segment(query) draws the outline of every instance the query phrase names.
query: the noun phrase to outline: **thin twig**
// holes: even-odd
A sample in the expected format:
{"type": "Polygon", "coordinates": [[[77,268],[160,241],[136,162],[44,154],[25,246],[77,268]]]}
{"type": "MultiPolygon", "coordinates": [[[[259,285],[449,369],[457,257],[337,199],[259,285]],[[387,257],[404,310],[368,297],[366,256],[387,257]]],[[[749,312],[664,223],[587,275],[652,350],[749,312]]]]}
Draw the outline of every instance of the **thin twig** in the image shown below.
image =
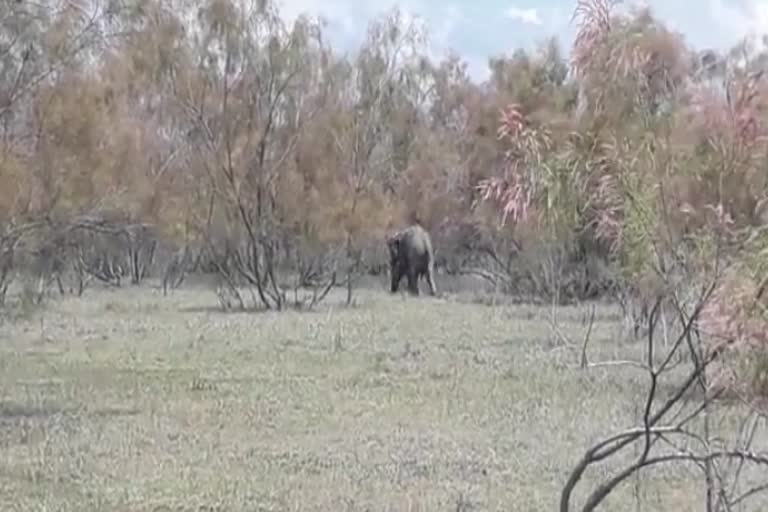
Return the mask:
{"type": "Polygon", "coordinates": [[[582,348],[580,366],[583,368],[587,367],[588,363],[587,352],[587,348],[590,338],[595,319],[596,309],[595,305],[593,303],[591,310],[590,318],[587,331],[584,337],[582,348]]]}

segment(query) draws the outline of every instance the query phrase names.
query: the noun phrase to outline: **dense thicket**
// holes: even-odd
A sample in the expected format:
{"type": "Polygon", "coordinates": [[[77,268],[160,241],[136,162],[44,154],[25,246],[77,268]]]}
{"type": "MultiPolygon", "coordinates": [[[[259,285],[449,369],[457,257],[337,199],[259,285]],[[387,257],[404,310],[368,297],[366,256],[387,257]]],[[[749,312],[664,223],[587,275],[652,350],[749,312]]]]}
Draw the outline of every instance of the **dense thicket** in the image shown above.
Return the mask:
{"type": "Polygon", "coordinates": [[[567,56],[552,38],[533,52],[520,51],[489,59],[490,79],[481,85],[472,81],[461,58],[429,59],[427,36],[394,9],[372,22],[360,50],[344,55],[327,44],[322,25],[304,16],[288,27],[270,1],[160,0],[43,3],[5,0],[0,11],[0,298],[13,280],[26,280],[38,299],[51,284],[81,293],[91,279],[114,285],[155,275],[172,287],[190,270],[217,273],[222,304],[282,308],[291,302],[316,303],[335,285],[347,285],[351,297],[355,275],[379,271],[385,262],[383,234],[416,217],[434,234],[439,266],[449,272],[472,272],[498,284],[503,291],[556,301],[592,298],[611,291],[633,296],[657,296],[666,288],[698,282],[727,267],[730,278],[719,281],[708,319],[726,337],[760,338],[753,307],[745,316],[746,302],[762,295],[766,170],[764,110],[768,92],[762,74],[768,54],[743,43],[726,54],[692,49],[647,10],[618,13],[607,0],[578,1],[574,9],[580,32],[567,56]]]}

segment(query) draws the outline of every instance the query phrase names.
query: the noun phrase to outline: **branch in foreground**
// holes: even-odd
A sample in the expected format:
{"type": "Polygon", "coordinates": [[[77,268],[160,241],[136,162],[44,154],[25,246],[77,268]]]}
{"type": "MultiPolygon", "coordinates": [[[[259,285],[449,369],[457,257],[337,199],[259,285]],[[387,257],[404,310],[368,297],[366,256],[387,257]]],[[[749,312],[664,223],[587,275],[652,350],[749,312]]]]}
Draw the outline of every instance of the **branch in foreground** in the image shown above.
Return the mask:
{"type": "Polygon", "coordinates": [[[587,469],[592,465],[616,454],[640,438],[645,438],[643,450],[636,463],[617,476],[600,486],[592,493],[583,510],[593,510],[620,483],[651,461],[666,462],[677,460],[684,456],[694,461],[697,456],[690,454],[679,454],[677,459],[669,459],[651,456],[651,448],[662,435],[674,433],[696,438],[693,434],[682,429],[684,425],[705,409],[699,407],[695,415],[687,417],[685,422],[672,427],[659,428],[658,425],[702,375],[710,364],[718,358],[722,351],[717,349],[701,360],[697,360],[694,367],[672,395],[654,411],[653,405],[658,392],[658,377],[666,370],[673,355],[690,336],[693,326],[701,308],[697,307],[693,315],[687,319],[681,315],[682,332],[667,354],[663,357],[660,365],[654,365],[654,353],[655,343],[653,335],[660,301],[656,305],[649,318],[649,326],[646,371],[650,374],[651,384],[644,406],[643,422],[642,426],[610,437],[589,449],[582,458],[571,473],[561,493],[560,511],[566,512],[570,511],[570,502],[573,491],[587,469]]]}
{"type": "Polygon", "coordinates": [[[761,465],[768,466],[768,454],[764,455],[745,451],[733,450],[735,451],[717,451],[702,455],[680,453],[650,458],[643,457],[635,463],[631,465],[611,479],[600,486],[590,495],[582,510],[586,512],[594,509],[621,483],[637,471],[650,466],[672,462],[686,462],[705,463],[724,458],[744,460],[761,465]]]}

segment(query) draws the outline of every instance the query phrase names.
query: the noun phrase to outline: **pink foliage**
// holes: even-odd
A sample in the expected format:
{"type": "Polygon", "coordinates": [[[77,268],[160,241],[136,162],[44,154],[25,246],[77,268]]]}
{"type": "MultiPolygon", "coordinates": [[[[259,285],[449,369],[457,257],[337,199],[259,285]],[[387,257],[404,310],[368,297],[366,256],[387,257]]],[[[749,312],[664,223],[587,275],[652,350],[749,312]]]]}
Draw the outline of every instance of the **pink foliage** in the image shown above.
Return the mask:
{"type": "Polygon", "coordinates": [[[528,126],[527,120],[519,104],[510,104],[501,110],[497,134],[499,139],[509,140],[510,147],[505,154],[506,171],[504,177],[494,177],[481,181],[477,187],[483,201],[493,201],[499,205],[502,213],[502,225],[510,218],[515,223],[524,222],[530,218],[533,196],[533,185],[529,174],[531,162],[540,156],[542,145],[546,146],[549,141],[546,131],[538,131],[528,126]]]}
{"type": "Polygon", "coordinates": [[[594,208],[596,212],[596,234],[599,239],[611,242],[612,246],[615,248],[619,241],[623,227],[623,222],[622,207],[623,203],[616,177],[611,174],[603,174],[598,180],[598,185],[595,192],[595,203],[594,208]]]}
{"type": "Polygon", "coordinates": [[[594,58],[594,51],[602,42],[611,29],[611,13],[615,0],[578,0],[572,19],[573,20],[579,19],[579,28],[574,41],[572,55],[572,66],[578,75],[583,75],[588,68],[594,58]]]}
{"type": "MultiPolygon", "coordinates": [[[[573,17],[579,21],[579,29],[572,50],[572,65],[577,75],[584,77],[597,67],[625,75],[640,72],[647,74],[660,66],[666,75],[671,72],[675,63],[684,60],[680,42],[675,36],[652,24],[633,24],[612,15],[616,0],[578,0],[573,17]],[[611,42],[612,31],[630,29],[622,40],[611,42]],[[648,38],[635,36],[651,34],[648,38]]],[[[526,221],[535,207],[539,177],[535,174],[549,145],[546,129],[531,127],[519,104],[512,103],[501,110],[497,138],[510,142],[505,154],[506,165],[504,175],[483,180],[477,187],[483,200],[497,202],[503,215],[502,222],[510,218],[516,223],[526,221]]],[[[688,111],[694,114],[688,129],[698,127],[711,143],[722,148],[751,148],[761,139],[759,75],[730,83],[727,95],[717,96],[713,90],[700,86],[694,92],[688,111]]],[[[622,179],[624,170],[615,168],[617,158],[626,152],[622,149],[604,146],[601,157],[592,161],[588,173],[583,177],[587,182],[592,217],[598,237],[616,247],[622,238],[625,202],[622,179]]],[[[716,213],[706,221],[713,228],[733,222],[721,204],[707,206],[708,197],[704,204],[696,205],[716,213]]],[[[681,211],[694,208],[688,201],[680,200],[681,211]]],[[[706,211],[688,213],[708,216],[706,211]]]]}
{"type": "Polygon", "coordinates": [[[496,177],[484,180],[477,186],[484,201],[492,200],[501,205],[502,213],[502,225],[510,216],[514,223],[522,222],[528,218],[531,204],[531,197],[530,188],[526,187],[518,173],[512,173],[507,179],[497,178],[496,177]]]}
{"type": "MultiPolygon", "coordinates": [[[[649,24],[611,26],[624,21],[611,17],[615,0],[579,0],[573,18],[579,18],[579,29],[572,51],[572,65],[579,79],[598,79],[594,85],[599,88],[604,84],[598,81],[612,74],[645,76],[662,69],[656,74],[666,78],[683,75],[684,50],[675,35],[649,24]],[[651,38],[633,37],[641,30],[651,38]],[[611,37],[617,34],[625,36],[614,41],[611,37]],[[626,33],[613,31],[626,29],[626,33]]],[[[638,178],[637,172],[658,171],[658,180],[669,179],[674,186],[665,190],[703,190],[705,199],[697,203],[698,213],[683,197],[669,202],[680,206],[681,213],[699,214],[706,235],[714,235],[723,240],[736,233],[735,222],[727,208],[733,209],[733,198],[720,196],[734,193],[719,187],[717,198],[707,194],[707,184],[699,184],[705,175],[672,174],[678,169],[675,165],[633,167],[637,157],[631,154],[632,149],[603,145],[598,158],[591,157],[584,178],[597,237],[617,248],[625,229],[625,178],[638,178]]],[[[703,85],[695,86],[690,102],[676,105],[687,117],[684,130],[687,134],[693,131],[698,139],[704,138],[723,156],[721,165],[740,166],[737,171],[746,173],[755,168],[754,162],[739,157],[765,154],[759,143],[766,140],[761,123],[763,102],[768,96],[761,91],[760,74],[730,81],[725,95],[703,85]]],[[[516,223],[525,222],[538,205],[537,174],[548,145],[546,130],[530,126],[519,104],[510,104],[502,110],[499,118],[498,139],[510,143],[505,152],[505,173],[482,181],[477,187],[483,200],[496,202],[503,215],[502,222],[510,218],[516,223]]],[[[734,271],[714,293],[701,313],[698,326],[715,341],[712,349],[724,346],[768,348],[768,322],[763,297],[768,278],[759,285],[759,279],[746,276],[734,271]]],[[[663,148],[670,151],[681,149],[681,162],[689,159],[690,144],[672,145],[663,148]]],[[[672,84],[682,84],[684,77],[672,84]]],[[[696,163],[707,165],[705,159],[696,163]]]]}
{"type": "Polygon", "coordinates": [[[741,80],[735,80],[728,83],[725,97],[710,87],[704,86],[699,86],[694,89],[691,101],[691,109],[696,114],[699,125],[710,140],[731,144],[737,144],[743,147],[749,147],[760,141],[761,137],[760,114],[761,100],[760,81],[761,75],[754,75],[741,80]]]}
{"type": "Polygon", "coordinates": [[[500,124],[497,133],[499,139],[507,138],[509,139],[513,139],[520,135],[524,128],[526,123],[525,118],[521,111],[521,106],[518,104],[510,104],[502,109],[501,113],[500,124]]]}
{"type": "Polygon", "coordinates": [[[614,7],[621,1],[613,0],[579,0],[572,21],[577,21],[578,29],[571,52],[571,65],[577,77],[588,82],[588,89],[597,94],[598,105],[612,85],[611,81],[631,77],[638,88],[637,93],[645,95],[667,94],[684,80],[688,70],[685,47],[681,37],[655,22],[648,9],[643,8],[631,16],[614,14],[614,7]]]}
{"type": "MultiPolygon", "coordinates": [[[[768,319],[765,300],[763,296],[765,281],[759,286],[752,279],[746,279],[735,271],[718,287],[701,312],[699,322],[699,329],[709,341],[708,350],[729,353],[737,357],[721,359],[713,367],[710,382],[712,388],[743,394],[754,392],[761,394],[767,391],[759,381],[752,380],[756,375],[739,363],[745,360],[738,355],[747,355],[747,361],[756,362],[755,355],[768,352],[768,319]]],[[[759,375],[761,369],[759,364],[752,369],[759,375]]]]}
{"type": "Polygon", "coordinates": [[[766,284],[758,285],[753,279],[746,279],[735,271],[717,288],[711,299],[702,311],[700,327],[716,341],[716,346],[725,345],[732,345],[740,348],[757,347],[768,348],[768,320],[765,314],[765,305],[763,301],[763,295],[766,284]]]}

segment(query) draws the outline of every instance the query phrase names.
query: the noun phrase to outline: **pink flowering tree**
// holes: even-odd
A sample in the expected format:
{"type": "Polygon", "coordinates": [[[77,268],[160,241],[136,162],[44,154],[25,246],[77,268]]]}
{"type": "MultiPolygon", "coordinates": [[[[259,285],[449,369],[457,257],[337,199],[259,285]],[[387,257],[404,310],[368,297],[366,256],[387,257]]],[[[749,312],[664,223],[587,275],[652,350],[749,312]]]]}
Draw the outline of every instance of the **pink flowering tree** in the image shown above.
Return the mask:
{"type": "Polygon", "coordinates": [[[589,220],[593,206],[596,183],[592,178],[588,160],[584,158],[584,153],[594,142],[590,137],[574,132],[568,132],[531,119],[519,104],[511,104],[501,110],[498,137],[506,146],[501,173],[479,181],[477,188],[481,201],[492,204],[499,210],[501,224],[508,226],[510,231],[523,231],[530,234],[528,242],[536,253],[533,259],[540,260],[544,267],[533,268],[530,272],[542,274],[537,292],[543,293],[556,302],[566,298],[560,294],[566,291],[568,297],[577,295],[573,288],[583,286],[566,268],[585,230],[590,229],[589,220]]]}
{"type": "MultiPolygon", "coordinates": [[[[755,362],[754,350],[768,351],[768,315],[763,304],[768,266],[768,237],[760,227],[768,218],[768,181],[760,171],[767,163],[768,139],[763,120],[768,98],[768,83],[747,65],[726,63],[722,87],[708,79],[677,35],[667,30],[644,9],[628,14],[618,13],[610,0],[579,0],[573,16],[580,26],[571,53],[571,70],[579,86],[579,101],[572,132],[560,132],[545,124],[532,121],[519,104],[509,104],[500,114],[498,137],[506,145],[502,171],[478,183],[481,199],[497,207],[501,221],[515,228],[534,227],[538,236],[559,241],[586,233],[607,246],[627,294],[638,298],[646,316],[653,301],[660,297],[680,308],[707,284],[718,283],[706,304],[687,304],[688,313],[696,309],[708,351],[726,346],[733,352],[748,351],[755,362]]],[[[731,368],[732,381],[747,380],[768,394],[768,364],[758,369],[731,368]]]]}
{"type": "Polygon", "coordinates": [[[615,260],[620,261],[619,276],[632,283],[651,271],[647,268],[654,256],[650,242],[659,224],[659,180],[668,174],[672,145],[657,137],[671,122],[668,112],[677,99],[688,72],[687,55],[680,39],[655,21],[646,10],[630,16],[615,14],[613,3],[606,0],[580,0],[573,16],[580,25],[571,55],[571,68],[579,88],[579,99],[573,122],[564,130],[533,122],[520,105],[512,104],[502,110],[498,135],[507,145],[503,171],[478,183],[482,200],[495,204],[499,208],[501,221],[517,228],[535,226],[537,235],[567,246],[586,237],[609,249],[615,260]]]}
{"type": "MultiPolygon", "coordinates": [[[[645,372],[649,384],[637,427],[610,434],[587,449],[572,470],[562,490],[560,511],[575,509],[576,492],[588,468],[612,460],[616,463],[595,486],[587,489],[578,508],[584,511],[596,510],[614,490],[639,473],[660,465],[693,463],[702,473],[705,510],[732,510],[768,489],[764,482],[753,488],[739,478],[744,466],[755,465],[764,476],[768,461],[764,451],[751,447],[752,439],[714,439],[712,416],[726,392],[750,407],[728,409],[729,420],[747,423],[760,416],[760,398],[768,395],[768,314],[765,290],[768,284],[768,236],[764,230],[768,184],[764,178],[768,152],[764,115],[768,90],[761,74],[752,72],[749,58],[722,61],[720,84],[714,84],[679,39],[657,23],[646,9],[620,15],[610,0],[578,0],[574,18],[580,23],[572,54],[572,69],[579,86],[578,131],[596,142],[580,154],[586,162],[576,194],[586,193],[583,221],[595,228],[594,236],[607,242],[628,287],[645,297],[647,333],[643,361],[629,363],[645,372]],[[664,310],[671,312],[674,324],[668,332],[658,328],[664,310]],[[687,362],[686,369],[673,376],[674,360],[687,362]],[[672,392],[659,394],[659,385],[665,379],[672,392]],[[682,399],[694,389],[698,391],[693,399],[682,399]]],[[[527,200],[525,211],[545,211],[530,179],[518,193],[519,173],[512,165],[508,172],[484,183],[485,197],[498,201],[501,213],[519,211],[519,197],[527,200]]],[[[582,366],[591,367],[584,342],[582,366]]],[[[551,152],[562,155],[562,145],[551,152]]]]}

